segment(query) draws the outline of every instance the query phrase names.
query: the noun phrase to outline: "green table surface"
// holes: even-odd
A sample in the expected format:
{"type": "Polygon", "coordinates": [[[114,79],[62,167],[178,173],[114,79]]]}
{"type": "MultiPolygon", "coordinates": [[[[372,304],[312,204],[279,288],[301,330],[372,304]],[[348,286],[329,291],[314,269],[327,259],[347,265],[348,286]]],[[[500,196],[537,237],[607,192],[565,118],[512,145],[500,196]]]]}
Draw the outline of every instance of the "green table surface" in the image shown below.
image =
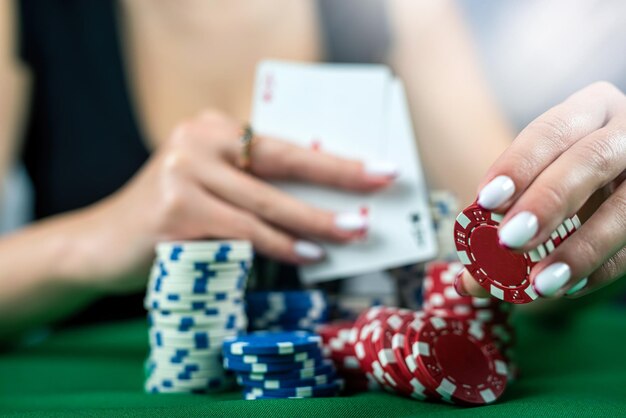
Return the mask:
{"type": "Polygon", "coordinates": [[[99,416],[108,417],[143,416],[188,417],[192,416],[273,417],[390,417],[463,415],[480,416],[626,416],[626,308],[606,305],[590,309],[572,318],[568,327],[546,327],[530,319],[518,318],[518,353],[522,377],[509,387],[503,398],[495,405],[473,408],[465,408],[444,404],[421,402],[376,392],[337,398],[294,400],[244,401],[237,392],[217,395],[150,395],[142,392],[143,361],[147,351],[147,335],[145,321],[99,325],[58,332],[39,344],[2,354],[0,358],[0,415],[5,416],[99,416]]]}

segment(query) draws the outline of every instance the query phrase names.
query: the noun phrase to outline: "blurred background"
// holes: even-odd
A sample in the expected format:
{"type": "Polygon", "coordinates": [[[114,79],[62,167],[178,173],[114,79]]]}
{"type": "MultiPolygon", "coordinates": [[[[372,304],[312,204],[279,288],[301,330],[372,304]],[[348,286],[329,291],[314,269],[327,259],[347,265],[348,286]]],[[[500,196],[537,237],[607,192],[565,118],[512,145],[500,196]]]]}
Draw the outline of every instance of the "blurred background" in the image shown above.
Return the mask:
{"type": "MultiPolygon", "coordinates": [[[[619,0],[527,0],[523,1],[509,0],[457,0],[472,34],[485,73],[495,96],[514,128],[518,131],[545,110],[561,101],[575,91],[594,81],[607,80],[626,91],[626,2],[619,0]]],[[[22,167],[15,167],[5,182],[3,190],[4,196],[0,201],[0,233],[5,233],[22,225],[31,219],[33,199],[27,176],[22,167]]]]}

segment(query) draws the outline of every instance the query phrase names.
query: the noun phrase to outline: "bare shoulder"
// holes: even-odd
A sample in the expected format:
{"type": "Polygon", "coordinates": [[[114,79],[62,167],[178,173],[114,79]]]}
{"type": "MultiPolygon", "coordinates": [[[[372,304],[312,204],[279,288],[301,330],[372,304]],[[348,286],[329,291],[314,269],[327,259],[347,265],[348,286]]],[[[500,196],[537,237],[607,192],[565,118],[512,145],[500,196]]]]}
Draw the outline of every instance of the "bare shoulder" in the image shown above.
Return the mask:
{"type": "Polygon", "coordinates": [[[4,1],[0,1],[0,65],[4,66],[11,63],[12,60],[15,60],[15,55],[17,36],[16,30],[17,26],[16,21],[16,6],[14,1],[10,0],[6,0],[4,1]]]}

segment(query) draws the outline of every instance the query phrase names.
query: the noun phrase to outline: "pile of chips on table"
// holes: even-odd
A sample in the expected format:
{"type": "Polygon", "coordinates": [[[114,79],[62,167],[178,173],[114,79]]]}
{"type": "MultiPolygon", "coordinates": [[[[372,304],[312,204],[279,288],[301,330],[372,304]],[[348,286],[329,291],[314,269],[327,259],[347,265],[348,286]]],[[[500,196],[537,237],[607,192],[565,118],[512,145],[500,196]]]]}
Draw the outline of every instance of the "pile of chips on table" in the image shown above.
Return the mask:
{"type": "Polygon", "coordinates": [[[246,310],[249,321],[249,331],[264,330],[279,331],[302,330],[313,331],[317,325],[327,322],[329,314],[329,306],[324,292],[320,290],[294,290],[290,291],[254,291],[246,293],[246,310]]]}
{"type": "Polygon", "coordinates": [[[145,391],[152,393],[200,393],[234,387],[234,377],[223,369],[221,356],[222,344],[225,338],[238,335],[246,329],[247,321],[245,314],[243,298],[249,272],[251,267],[253,254],[251,243],[247,241],[192,241],[188,242],[166,242],[156,245],[156,257],[151,272],[144,304],[148,311],[150,352],[146,362],[146,374],[145,391]]]}
{"type": "Polygon", "coordinates": [[[452,262],[433,262],[428,264],[426,276],[424,282],[424,297],[423,308],[425,312],[445,318],[453,318],[465,321],[477,321],[485,325],[491,338],[507,362],[510,381],[516,377],[517,367],[514,361],[514,346],[516,339],[515,331],[511,322],[512,305],[494,298],[480,298],[459,295],[454,286],[455,277],[463,268],[463,264],[452,262]]]}
{"type": "Polygon", "coordinates": [[[237,376],[237,381],[243,388],[244,397],[249,400],[264,399],[328,397],[337,395],[342,387],[342,381],[338,379],[333,363],[325,359],[322,353],[321,338],[316,334],[304,331],[276,332],[263,332],[259,331],[243,336],[226,339],[223,347],[224,367],[234,372],[237,376]]]}
{"type": "MultiPolygon", "coordinates": [[[[512,328],[508,328],[508,309],[498,301],[480,302],[474,306],[475,299],[460,297],[454,290],[453,283],[454,277],[461,267],[458,263],[437,262],[428,265],[424,291],[426,310],[418,311],[387,307],[375,307],[363,312],[353,324],[321,326],[318,331],[322,335],[336,335],[330,339],[326,338],[326,349],[345,381],[346,388],[370,388],[378,385],[397,394],[422,400],[440,400],[461,404],[486,404],[496,401],[505,390],[509,376],[506,358],[500,352],[500,334],[493,331],[492,321],[503,321],[508,332],[512,333],[512,328]],[[450,285],[454,294],[447,290],[450,285]]],[[[508,344],[512,342],[512,337],[504,337],[508,344]]]]}

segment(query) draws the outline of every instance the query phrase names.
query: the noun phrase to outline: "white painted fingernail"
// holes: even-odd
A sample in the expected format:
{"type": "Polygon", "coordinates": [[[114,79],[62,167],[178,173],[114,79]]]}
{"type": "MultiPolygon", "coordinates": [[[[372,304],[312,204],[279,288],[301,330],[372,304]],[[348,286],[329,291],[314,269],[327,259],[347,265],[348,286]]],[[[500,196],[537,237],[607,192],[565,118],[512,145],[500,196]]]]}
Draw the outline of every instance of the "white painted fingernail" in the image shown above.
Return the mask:
{"type": "Polygon", "coordinates": [[[511,198],[515,191],[515,185],[513,181],[509,176],[501,175],[496,177],[487,184],[483,188],[479,193],[478,200],[478,204],[485,209],[495,209],[511,198]]]}
{"type": "Polygon", "coordinates": [[[347,212],[345,213],[340,213],[335,216],[335,224],[338,229],[342,230],[347,232],[360,231],[367,228],[368,224],[367,218],[359,213],[351,212],[347,212]]]}
{"type": "Polygon", "coordinates": [[[322,258],[324,254],[324,250],[318,245],[312,242],[306,241],[296,241],[294,245],[294,249],[295,253],[301,257],[308,259],[314,260],[318,260],[322,258]]]}
{"type": "Polygon", "coordinates": [[[566,292],[566,295],[571,295],[581,290],[586,286],[588,282],[588,278],[584,278],[581,280],[575,285],[566,292]]]}
{"type": "Polygon", "coordinates": [[[538,230],[538,219],[533,213],[526,211],[517,214],[498,230],[498,234],[499,240],[505,245],[510,248],[517,248],[521,247],[534,237],[538,230]]]}
{"type": "Polygon", "coordinates": [[[553,296],[567,283],[571,276],[571,268],[565,263],[561,262],[557,262],[550,265],[540,272],[535,278],[533,285],[538,294],[544,297],[549,297],[553,296]]]}
{"type": "Polygon", "coordinates": [[[366,174],[370,176],[381,177],[396,177],[399,171],[397,164],[393,163],[389,161],[369,161],[364,163],[364,170],[366,174]]]}

